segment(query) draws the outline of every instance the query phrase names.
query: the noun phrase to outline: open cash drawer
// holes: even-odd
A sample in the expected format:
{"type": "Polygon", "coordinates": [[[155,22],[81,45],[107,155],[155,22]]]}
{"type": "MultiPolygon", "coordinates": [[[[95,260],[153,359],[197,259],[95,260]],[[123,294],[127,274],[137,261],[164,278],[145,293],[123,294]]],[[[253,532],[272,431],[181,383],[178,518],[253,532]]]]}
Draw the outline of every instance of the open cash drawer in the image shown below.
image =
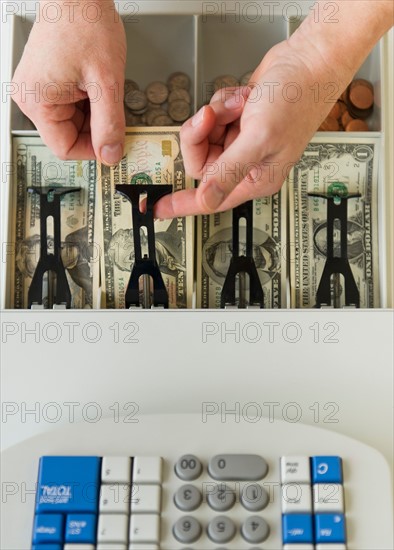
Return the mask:
{"type": "MultiPolygon", "coordinates": [[[[200,2],[148,2],[120,3],[118,7],[125,23],[128,45],[126,77],[137,81],[142,89],[155,80],[166,81],[170,73],[181,70],[190,76],[193,112],[209,99],[214,78],[224,74],[231,74],[239,78],[258,64],[270,47],[286,38],[296,27],[301,17],[300,6],[278,6],[273,13],[263,6],[259,8],[257,3],[246,4],[226,2],[219,4],[200,2]]],[[[393,36],[387,36],[374,49],[356,75],[373,82],[375,94],[375,106],[373,114],[368,121],[370,132],[362,133],[335,132],[317,133],[316,138],[328,143],[338,141],[367,143],[371,141],[377,144],[376,174],[377,186],[378,246],[379,256],[378,265],[380,296],[375,303],[380,308],[393,307],[393,161],[390,153],[393,149],[392,104],[392,52],[389,47],[393,36]]],[[[15,157],[12,150],[13,137],[28,137],[37,135],[31,124],[9,98],[7,102],[2,104],[2,154],[4,162],[2,189],[2,235],[3,251],[2,274],[2,305],[12,308],[13,273],[17,252],[15,233],[15,203],[13,199],[13,177],[10,172],[15,171],[15,157]]],[[[6,15],[9,54],[3,67],[2,81],[8,82],[24,48],[34,17],[32,3],[27,2],[6,15]]],[[[281,306],[287,308],[292,307],[289,294],[289,274],[293,260],[288,233],[286,237],[286,262],[281,271],[286,270],[284,297],[281,306]]],[[[293,203],[292,196],[285,196],[283,203],[287,211],[287,223],[293,203]]],[[[303,17],[308,13],[307,3],[302,3],[303,17]]],[[[290,193],[285,186],[282,193],[290,193]]],[[[200,230],[197,226],[196,241],[200,230]]]]}

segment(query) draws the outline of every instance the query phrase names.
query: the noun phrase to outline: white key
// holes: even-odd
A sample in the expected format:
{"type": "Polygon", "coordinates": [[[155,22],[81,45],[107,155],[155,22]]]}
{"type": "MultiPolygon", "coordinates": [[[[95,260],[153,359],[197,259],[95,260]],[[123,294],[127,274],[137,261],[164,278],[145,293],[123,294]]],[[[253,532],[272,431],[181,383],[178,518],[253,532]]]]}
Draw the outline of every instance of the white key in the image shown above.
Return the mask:
{"type": "Polygon", "coordinates": [[[131,484],[131,461],[129,457],[114,457],[110,456],[108,457],[103,457],[102,461],[101,476],[102,482],[103,484],[110,483],[118,483],[131,484]]]}
{"type": "Polygon", "coordinates": [[[107,542],[122,543],[127,544],[128,516],[124,514],[99,514],[97,535],[98,543],[107,542]]]}
{"type": "Polygon", "coordinates": [[[323,512],[344,513],[344,506],[343,487],[341,484],[325,483],[320,484],[314,484],[313,489],[313,498],[314,512],[316,513],[323,512]]]}
{"type": "Polygon", "coordinates": [[[282,484],[295,482],[298,483],[310,483],[310,462],[309,457],[303,456],[285,456],[281,458],[281,480],[282,484]]]}
{"type": "Polygon", "coordinates": [[[102,485],[100,489],[100,498],[99,507],[100,513],[123,513],[127,514],[129,510],[130,500],[130,486],[122,484],[113,484],[109,485],[102,485]]]}
{"type": "Polygon", "coordinates": [[[290,484],[282,485],[282,513],[312,513],[312,507],[311,486],[306,484],[292,483],[290,484]]]}
{"type": "Polygon", "coordinates": [[[99,543],[96,548],[96,550],[127,550],[127,545],[125,544],[121,544],[113,543],[109,544],[103,543],[99,543]]]}
{"type": "Polygon", "coordinates": [[[130,543],[148,543],[159,544],[160,538],[160,517],[154,514],[146,515],[139,514],[131,517],[130,526],[130,543]]]}
{"type": "Polygon", "coordinates": [[[314,550],[314,546],[311,544],[301,544],[295,543],[297,544],[286,544],[283,546],[283,550],[314,550]]]}
{"type": "Polygon", "coordinates": [[[90,544],[76,543],[69,543],[64,545],[64,550],[95,550],[95,546],[90,544]]]}
{"type": "Polygon", "coordinates": [[[327,543],[329,544],[323,543],[325,544],[317,544],[315,548],[317,549],[315,550],[346,550],[346,545],[341,543],[327,543]]]}
{"type": "Polygon", "coordinates": [[[129,545],[129,550],[159,550],[159,546],[154,544],[153,545],[149,544],[133,544],[133,543],[129,545]]]}
{"type": "Polygon", "coordinates": [[[133,484],[131,491],[131,513],[155,513],[159,514],[161,509],[161,489],[160,485],[143,485],[133,484]]]}
{"type": "Polygon", "coordinates": [[[135,457],[133,467],[133,482],[137,484],[139,483],[146,484],[161,484],[162,480],[162,461],[161,457],[135,457]]]}

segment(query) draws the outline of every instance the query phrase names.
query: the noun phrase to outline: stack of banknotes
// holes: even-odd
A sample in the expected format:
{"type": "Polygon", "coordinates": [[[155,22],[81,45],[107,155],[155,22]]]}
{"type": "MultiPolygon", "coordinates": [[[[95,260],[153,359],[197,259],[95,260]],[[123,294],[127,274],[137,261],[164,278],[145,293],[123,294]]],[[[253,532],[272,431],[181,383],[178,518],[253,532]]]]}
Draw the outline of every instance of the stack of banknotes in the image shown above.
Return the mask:
{"type": "MultiPolygon", "coordinates": [[[[174,192],[193,187],[195,182],[186,175],[181,153],[178,127],[134,127],[126,130],[125,154],[119,165],[110,168],[92,161],[62,161],[56,158],[37,136],[17,136],[13,138],[13,201],[11,227],[13,251],[9,289],[12,308],[27,308],[28,291],[40,254],[40,219],[39,196],[26,191],[31,186],[54,186],[79,187],[80,191],[63,196],[61,204],[61,228],[62,258],[71,291],[73,308],[124,308],[126,291],[134,261],[134,248],[131,203],[116,191],[115,186],[119,183],[132,185],[141,181],[157,184],[172,184],[174,192]]],[[[350,193],[358,192],[362,197],[348,200],[348,252],[350,265],[360,293],[361,307],[379,307],[377,192],[380,138],[372,137],[316,137],[308,146],[279,193],[273,196],[254,200],[253,208],[253,255],[264,293],[264,307],[269,308],[314,308],[316,293],[326,258],[327,201],[307,195],[312,192],[324,193],[332,181],[344,182],[350,193]]],[[[196,218],[191,217],[155,221],[155,235],[156,259],[168,292],[170,308],[191,308],[195,293],[197,308],[216,308],[220,306],[220,295],[232,255],[232,211],[196,218]]],[[[246,244],[246,230],[241,224],[240,233],[241,254],[246,244]]],[[[48,251],[53,247],[53,233],[48,225],[48,251]]],[[[147,244],[147,234],[141,234],[142,250],[147,244]]]]}

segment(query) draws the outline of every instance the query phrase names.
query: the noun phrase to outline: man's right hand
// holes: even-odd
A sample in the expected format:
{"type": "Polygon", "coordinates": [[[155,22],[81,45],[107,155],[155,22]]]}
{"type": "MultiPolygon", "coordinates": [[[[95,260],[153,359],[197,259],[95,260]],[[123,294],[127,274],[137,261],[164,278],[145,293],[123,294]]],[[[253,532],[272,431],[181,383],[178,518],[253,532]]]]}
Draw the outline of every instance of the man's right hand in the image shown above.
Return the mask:
{"type": "Polygon", "coordinates": [[[123,152],[125,125],[123,102],[126,53],[126,42],[123,24],[116,11],[112,0],[81,0],[77,3],[58,2],[59,21],[55,12],[54,3],[45,0],[40,3],[40,18],[34,24],[22,57],[13,77],[16,91],[12,97],[21,110],[32,120],[46,145],[62,160],[75,159],[96,159],[107,164],[114,164],[120,161],[123,152]]]}

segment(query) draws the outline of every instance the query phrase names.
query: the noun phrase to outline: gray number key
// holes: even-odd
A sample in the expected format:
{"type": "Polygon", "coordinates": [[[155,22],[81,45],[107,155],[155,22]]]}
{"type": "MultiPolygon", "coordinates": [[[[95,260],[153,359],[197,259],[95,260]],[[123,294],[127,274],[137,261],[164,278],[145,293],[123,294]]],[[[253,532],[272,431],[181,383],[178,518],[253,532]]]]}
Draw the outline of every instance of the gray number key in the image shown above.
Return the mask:
{"type": "Polygon", "coordinates": [[[268,470],[268,466],[265,460],[261,457],[257,455],[241,454],[224,454],[214,456],[210,461],[208,467],[208,472],[213,479],[221,481],[232,481],[245,480],[256,481],[264,478],[268,470]]]}
{"type": "Polygon", "coordinates": [[[236,531],[235,526],[232,520],[225,516],[218,516],[211,521],[208,526],[207,531],[209,537],[213,542],[218,543],[224,543],[228,542],[233,539],[236,531]]]}
{"type": "Polygon", "coordinates": [[[269,526],[265,520],[261,517],[257,516],[250,516],[243,524],[241,528],[241,533],[243,537],[247,542],[254,543],[259,543],[264,542],[267,538],[270,531],[269,526]]]}
{"type": "Polygon", "coordinates": [[[269,501],[269,496],[267,492],[261,485],[257,484],[249,484],[245,485],[241,493],[241,502],[244,507],[248,510],[254,512],[260,511],[264,509],[267,505],[269,501]]]}
{"type": "Polygon", "coordinates": [[[209,505],[212,509],[216,511],[223,512],[228,510],[234,505],[236,497],[234,492],[228,487],[224,484],[219,484],[211,489],[207,495],[207,501],[209,505]]]}
{"type": "Polygon", "coordinates": [[[173,527],[173,534],[177,541],[184,543],[190,543],[194,542],[198,540],[200,536],[202,531],[200,523],[192,516],[183,516],[177,520],[173,527]]]}
{"type": "Polygon", "coordinates": [[[196,456],[190,454],[181,456],[175,465],[175,472],[177,476],[181,479],[185,481],[190,481],[194,480],[200,476],[202,469],[202,465],[200,461],[196,456]]]}
{"type": "Polygon", "coordinates": [[[177,490],[174,496],[174,501],[176,506],[181,510],[185,512],[191,511],[197,509],[201,503],[202,499],[201,492],[193,485],[188,484],[184,485],[177,490]]]}

